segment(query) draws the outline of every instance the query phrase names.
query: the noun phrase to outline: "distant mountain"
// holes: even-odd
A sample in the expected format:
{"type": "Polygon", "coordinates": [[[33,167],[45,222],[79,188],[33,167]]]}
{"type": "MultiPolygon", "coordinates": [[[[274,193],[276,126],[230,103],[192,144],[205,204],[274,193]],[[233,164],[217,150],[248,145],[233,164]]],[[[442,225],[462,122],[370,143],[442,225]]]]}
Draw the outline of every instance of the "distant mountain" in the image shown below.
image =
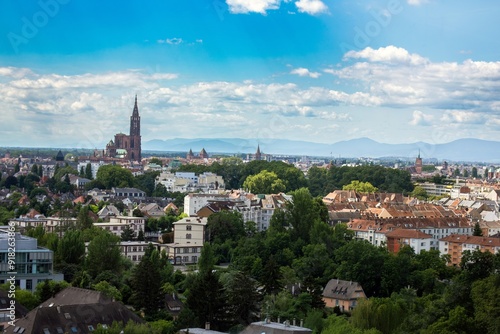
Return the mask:
{"type": "Polygon", "coordinates": [[[194,139],[177,138],[166,140],[153,140],[143,143],[143,150],[160,151],[173,151],[188,152],[191,148],[196,154],[204,147],[208,153],[255,153],[258,144],[263,153],[290,155],[297,155],[356,158],[363,157],[371,158],[394,157],[413,159],[420,153],[421,157],[425,159],[435,158],[440,160],[459,161],[500,162],[500,142],[475,139],[462,139],[443,144],[432,144],[421,142],[406,144],[394,144],[380,143],[368,138],[355,139],[329,144],[279,139],[252,139],[230,138],[198,138],[194,139]]]}

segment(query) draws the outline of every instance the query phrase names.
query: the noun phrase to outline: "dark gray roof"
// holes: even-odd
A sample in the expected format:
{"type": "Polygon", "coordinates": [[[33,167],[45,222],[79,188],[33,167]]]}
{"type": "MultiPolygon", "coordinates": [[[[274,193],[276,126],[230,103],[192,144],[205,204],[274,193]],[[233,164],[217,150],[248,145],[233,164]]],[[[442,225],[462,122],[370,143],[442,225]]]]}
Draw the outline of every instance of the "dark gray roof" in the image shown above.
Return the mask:
{"type": "Polygon", "coordinates": [[[273,322],[259,321],[261,322],[256,322],[252,323],[245,328],[240,334],[259,334],[263,333],[268,334],[311,334],[312,330],[304,327],[289,325],[289,324],[273,322]]]}
{"type": "Polygon", "coordinates": [[[359,298],[359,293],[361,292],[363,296],[365,295],[363,290],[360,284],[356,282],[340,280],[338,279],[331,279],[327,284],[323,292],[323,297],[336,299],[343,300],[355,300],[359,298]]]}
{"type": "Polygon", "coordinates": [[[43,303],[30,312],[23,318],[16,321],[14,327],[9,326],[4,333],[69,333],[73,332],[78,333],[89,333],[96,329],[99,324],[104,324],[110,326],[115,321],[125,323],[131,320],[137,323],[145,322],[138,316],[127,308],[120,302],[116,302],[105,296],[100,292],[71,287],[62,291],[52,298],[43,303]]]}

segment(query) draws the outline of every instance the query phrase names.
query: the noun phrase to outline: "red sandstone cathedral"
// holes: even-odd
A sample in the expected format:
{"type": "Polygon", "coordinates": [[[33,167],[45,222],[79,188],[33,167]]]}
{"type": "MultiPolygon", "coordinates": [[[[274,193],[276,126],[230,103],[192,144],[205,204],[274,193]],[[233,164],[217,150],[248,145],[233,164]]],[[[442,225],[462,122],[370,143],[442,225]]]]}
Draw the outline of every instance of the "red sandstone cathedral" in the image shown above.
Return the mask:
{"type": "Polygon", "coordinates": [[[106,145],[105,156],[112,158],[119,158],[132,161],[141,161],[141,146],[140,123],[140,119],[137,102],[137,95],[136,97],[132,115],[130,118],[130,134],[128,135],[121,133],[115,135],[114,142],[112,140],[106,145]]]}

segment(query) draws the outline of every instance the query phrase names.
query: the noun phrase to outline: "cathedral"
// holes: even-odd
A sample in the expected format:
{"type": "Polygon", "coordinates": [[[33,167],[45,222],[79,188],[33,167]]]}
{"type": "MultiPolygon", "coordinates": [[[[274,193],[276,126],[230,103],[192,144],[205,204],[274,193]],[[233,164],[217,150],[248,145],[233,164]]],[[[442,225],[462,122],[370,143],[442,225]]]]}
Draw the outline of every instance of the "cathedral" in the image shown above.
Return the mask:
{"type": "Polygon", "coordinates": [[[136,97],[132,115],[130,118],[130,134],[128,135],[121,133],[115,135],[114,142],[112,139],[106,146],[105,155],[108,157],[141,162],[141,146],[140,123],[140,119],[137,102],[137,95],[136,97]]]}

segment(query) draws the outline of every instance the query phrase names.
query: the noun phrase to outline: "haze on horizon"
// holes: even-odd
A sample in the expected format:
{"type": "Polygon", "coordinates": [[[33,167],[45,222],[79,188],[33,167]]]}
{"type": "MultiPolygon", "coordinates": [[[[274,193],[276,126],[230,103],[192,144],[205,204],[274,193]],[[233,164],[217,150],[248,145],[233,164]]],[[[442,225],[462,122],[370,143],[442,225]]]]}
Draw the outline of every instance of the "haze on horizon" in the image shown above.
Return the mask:
{"type": "Polygon", "coordinates": [[[142,140],[181,138],[208,138],[289,139],[331,144],[340,141],[364,137],[385,143],[409,143],[422,141],[432,144],[444,143],[465,137],[500,141],[500,51],[494,42],[500,29],[500,3],[483,0],[476,1],[400,0],[373,1],[281,0],[150,1],[146,3],[109,1],[105,3],[95,1],[42,0],[35,2],[3,2],[0,14],[0,100],[1,107],[0,146],[102,148],[117,132],[127,132],[134,99],[137,93],[142,126],[142,140]]]}

